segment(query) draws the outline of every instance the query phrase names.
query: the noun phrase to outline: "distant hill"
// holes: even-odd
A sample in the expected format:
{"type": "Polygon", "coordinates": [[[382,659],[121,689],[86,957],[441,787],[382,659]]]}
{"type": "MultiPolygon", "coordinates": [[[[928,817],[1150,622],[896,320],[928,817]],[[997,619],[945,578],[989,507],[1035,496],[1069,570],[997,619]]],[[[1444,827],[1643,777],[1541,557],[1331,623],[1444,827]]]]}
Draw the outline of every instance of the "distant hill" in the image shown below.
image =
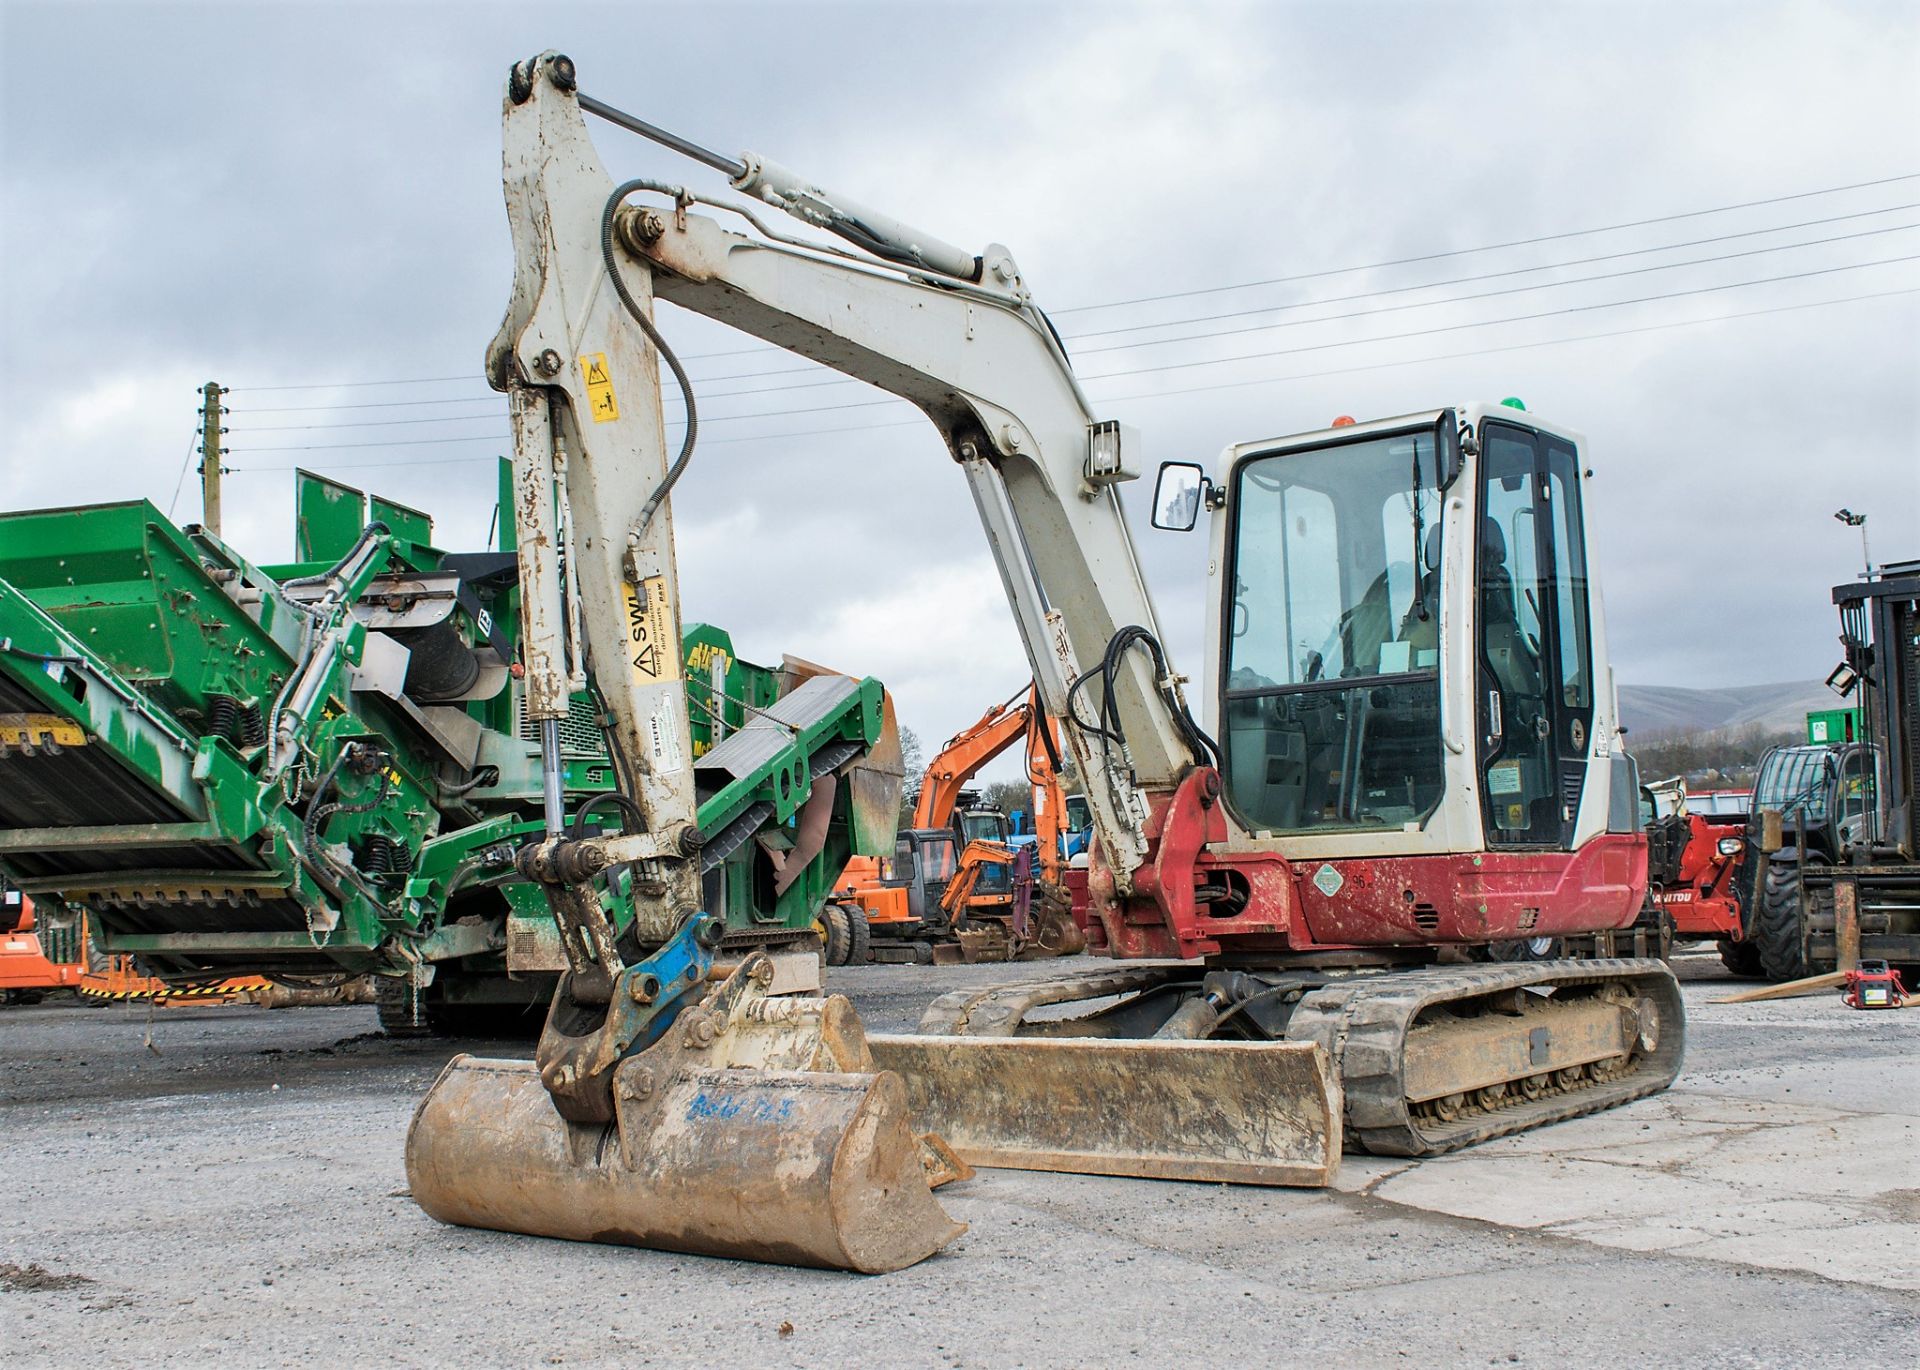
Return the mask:
{"type": "Polygon", "coordinates": [[[1842,702],[1820,682],[1788,682],[1775,684],[1716,689],[1623,685],[1618,688],[1622,721],[1636,741],[1676,733],[1720,730],[1758,724],[1769,731],[1798,729],[1808,711],[1838,707],[1842,702]]]}

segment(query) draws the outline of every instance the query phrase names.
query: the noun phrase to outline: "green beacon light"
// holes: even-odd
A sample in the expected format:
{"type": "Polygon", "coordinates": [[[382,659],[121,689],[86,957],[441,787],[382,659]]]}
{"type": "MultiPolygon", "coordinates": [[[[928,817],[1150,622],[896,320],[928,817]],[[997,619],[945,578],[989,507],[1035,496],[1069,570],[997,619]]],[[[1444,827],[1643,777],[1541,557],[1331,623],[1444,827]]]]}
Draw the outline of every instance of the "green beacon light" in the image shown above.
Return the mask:
{"type": "Polygon", "coordinates": [[[1503,407],[1508,407],[1522,412],[1526,412],[1526,407],[1522,400],[1517,397],[1509,396],[1500,402],[1503,407]]]}

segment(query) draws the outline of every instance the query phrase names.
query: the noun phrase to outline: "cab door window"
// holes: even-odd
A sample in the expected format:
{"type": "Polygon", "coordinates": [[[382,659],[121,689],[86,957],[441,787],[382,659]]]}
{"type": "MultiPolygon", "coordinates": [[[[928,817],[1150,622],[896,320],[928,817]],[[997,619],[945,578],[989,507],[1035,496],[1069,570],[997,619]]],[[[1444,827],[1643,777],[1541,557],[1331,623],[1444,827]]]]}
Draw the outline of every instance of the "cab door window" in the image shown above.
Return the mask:
{"type": "Polygon", "coordinates": [[[1489,423],[1483,437],[1479,563],[1480,708],[1483,809],[1491,845],[1569,847],[1586,779],[1594,696],[1589,603],[1576,450],[1562,439],[1489,423]]]}
{"type": "Polygon", "coordinates": [[[1567,716],[1562,738],[1569,746],[1561,750],[1583,756],[1591,717],[1593,691],[1590,652],[1589,599],[1576,454],[1571,446],[1549,438],[1545,443],[1546,491],[1549,506],[1554,570],[1554,641],[1559,664],[1560,703],[1567,716]]]}
{"type": "Polygon", "coordinates": [[[1875,754],[1868,748],[1856,747],[1847,754],[1842,764],[1836,804],[1842,844],[1849,845],[1878,839],[1875,754]]]}

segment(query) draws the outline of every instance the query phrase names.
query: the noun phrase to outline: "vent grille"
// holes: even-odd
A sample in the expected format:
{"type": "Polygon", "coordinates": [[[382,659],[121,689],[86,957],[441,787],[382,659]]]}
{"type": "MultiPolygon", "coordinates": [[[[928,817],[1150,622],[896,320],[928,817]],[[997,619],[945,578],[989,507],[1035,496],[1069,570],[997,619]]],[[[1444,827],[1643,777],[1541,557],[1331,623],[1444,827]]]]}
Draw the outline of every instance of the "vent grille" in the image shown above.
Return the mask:
{"type": "Polygon", "coordinates": [[[1415,926],[1423,932],[1432,932],[1438,929],[1439,921],[1439,913],[1435,905],[1423,902],[1414,904],[1412,912],[1415,926]]]}
{"type": "MultiPolygon", "coordinates": [[[[575,695],[570,699],[568,716],[561,724],[562,751],[565,756],[580,758],[600,758],[607,755],[597,709],[589,696],[575,695]]],[[[516,726],[520,740],[539,745],[539,727],[527,715],[525,692],[516,693],[516,726]]]]}
{"type": "Polygon", "coordinates": [[[35,930],[38,935],[42,954],[46,960],[57,965],[77,964],[81,959],[81,941],[78,919],[64,922],[37,922],[35,930]]]}

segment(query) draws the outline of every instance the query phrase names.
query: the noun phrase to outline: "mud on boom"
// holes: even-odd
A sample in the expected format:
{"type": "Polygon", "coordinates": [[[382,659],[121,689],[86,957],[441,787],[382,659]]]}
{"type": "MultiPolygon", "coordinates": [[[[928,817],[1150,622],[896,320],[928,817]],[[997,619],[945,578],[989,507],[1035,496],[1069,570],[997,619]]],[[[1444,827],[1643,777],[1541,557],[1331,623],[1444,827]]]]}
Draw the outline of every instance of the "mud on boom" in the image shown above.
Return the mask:
{"type": "Polygon", "coordinates": [[[1155,503],[1163,524],[1211,523],[1210,689],[1195,719],[1134,555],[1118,487],[1139,475],[1135,434],[1095,413],[1010,253],[948,245],[758,157],[711,153],[577,92],[573,63],[551,54],[514,68],[504,104],[505,191],[517,258],[514,294],[488,366],[515,413],[522,565],[535,710],[557,693],[567,566],[645,830],[609,844],[568,844],[550,807],[550,839],[527,858],[567,926],[597,927],[590,875],[610,862],[640,862],[653,910],[634,923],[665,942],[573,962],[533,1073],[468,1062],[442,1081],[461,1109],[425,1102],[411,1140],[415,1195],[442,1217],[521,1230],[876,1269],[936,1250],[950,1232],[904,1161],[912,1128],[933,1128],[973,1163],[1274,1184],[1326,1184],[1343,1146],[1421,1156],[1659,1091],[1677,1072],[1684,1023],[1674,979],[1656,960],[1586,960],[1464,967],[1435,964],[1443,947],[1627,929],[1644,905],[1647,863],[1631,763],[1620,752],[1601,615],[1586,572],[1580,439],[1513,406],[1467,406],[1230,447],[1216,472],[1166,467],[1155,503]],[[841,1000],[758,998],[753,968],[668,1022],[666,986],[700,951],[678,683],[636,659],[622,681],[607,674],[632,615],[675,605],[667,491],[694,451],[698,398],[650,320],[656,298],[713,318],[910,400],[941,433],[971,492],[1046,712],[1058,722],[1093,811],[1089,933],[1115,958],[1177,961],[951,996],[934,1004],[919,1033],[827,1047],[841,1000]],[[588,138],[582,111],[664,142],[845,245],[778,232],[753,210],[652,180],[613,184],[588,138]],[[688,438],[670,450],[659,414],[662,363],[685,391],[688,438]],[[426,1172],[490,1190],[486,1204],[442,1204],[426,1172]],[[556,483],[571,501],[572,538],[545,524],[556,483]]]}

